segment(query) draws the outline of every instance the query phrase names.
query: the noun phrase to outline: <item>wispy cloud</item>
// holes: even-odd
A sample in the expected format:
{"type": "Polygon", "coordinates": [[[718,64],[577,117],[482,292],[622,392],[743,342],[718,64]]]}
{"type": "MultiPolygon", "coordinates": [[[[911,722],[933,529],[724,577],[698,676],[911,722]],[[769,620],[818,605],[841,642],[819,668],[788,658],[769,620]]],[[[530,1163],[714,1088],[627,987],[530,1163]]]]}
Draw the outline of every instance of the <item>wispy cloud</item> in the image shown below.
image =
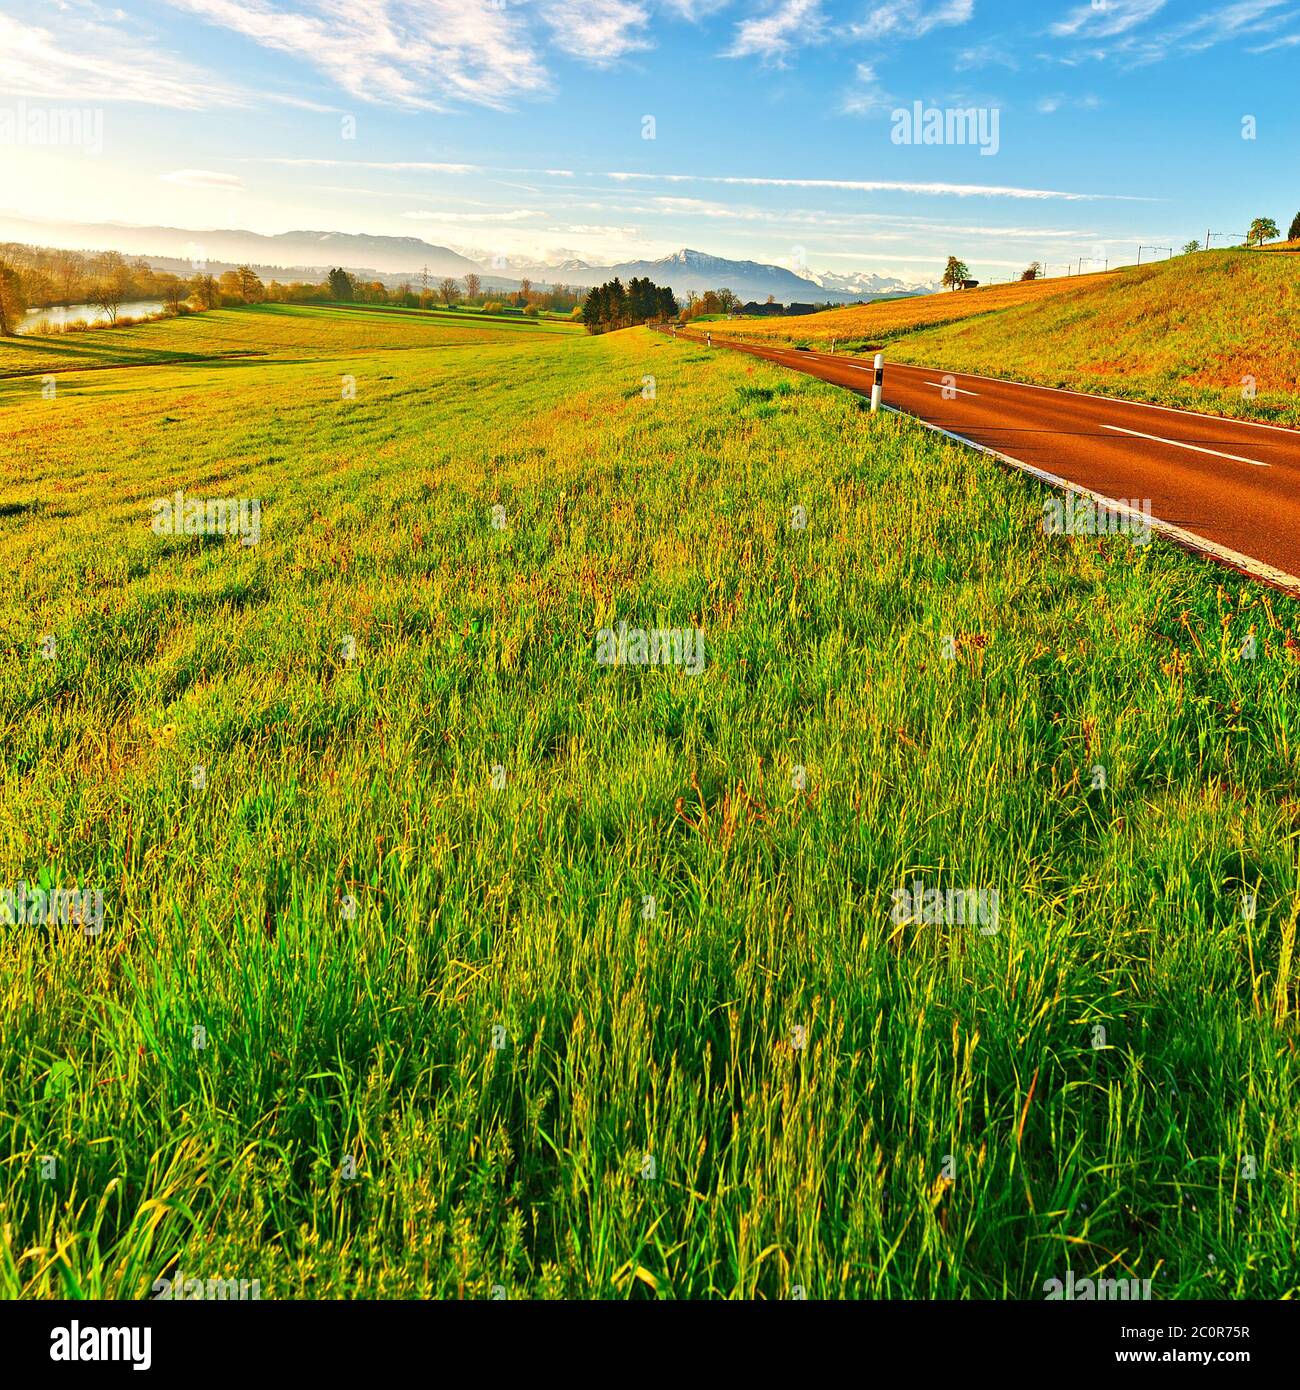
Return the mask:
{"type": "Polygon", "coordinates": [[[742,21],[737,27],[732,45],[723,56],[734,58],[756,56],[767,62],[779,64],[795,49],[822,41],[827,35],[826,17],[821,8],[821,0],[781,0],[765,14],[742,21]]]}
{"type": "Polygon", "coordinates": [[[542,215],[538,210],[514,209],[500,212],[447,212],[427,210],[417,210],[407,211],[401,214],[404,218],[450,225],[462,223],[475,224],[483,223],[516,222],[534,219],[542,215]]]}
{"type": "Polygon", "coordinates": [[[863,116],[875,115],[887,110],[894,104],[894,100],[880,82],[872,64],[860,63],[856,65],[854,84],[843,94],[840,109],[843,114],[863,116]]]}
{"type": "Polygon", "coordinates": [[[0,91],[17,96],[32,96],[82,104],[106,102],[141,103],[174,109],[201,110],[216,106],[251,105],[249,94],[209,78],[205,73],[164,52],[155,51],[147,64],[140,61],[139,48],[123,30],[103,23],[59,16],[57,32],[0,13],[0,91]]]}
{"type": "Polygon", "coordinates": [[[1165,0],[1110,0],[1100,11],[1086,5],[1070,11],[1064,19],[1050,27],[1055,36],[1087,42],[1085,49],[1070,52],[1060,60],[1074,67],[1085,61],[1115,60],[1130,67],[1149,65],[1173,56],[1197,54],[1225,42],[1272,33],[1295,18],[1294,0],[1234,0],[1178,23],[1163,26],[1148,26],[1137,33],[1138,27],[1164,10],[1165,0]]]}
{"type": "Polygon", "coordinates": [[[1122,195],[1087,193],[1014,187],[932,182],[843,180],[667,174],[653,174],[619,171],[606,175],[616,181],[653,181],[765,187],[812,188],[868,192],[891,191],[928,195],[968,197],[988,197],[1033,200],[1099,201],[1153,201],[1152,199],[1122,195]]]}
{"type": "Polygon", "coordinates": [[[887,36],[902,39],[923,37],[936,28],[962,25],[974,18],[975,0],[908,0],[880,0],[871,6],[863,20],[849,27],[853,37],[873,39],[887,36]]]}
{"type": "Polygon", "coordinates": [[[524,20],[509,7],[483,0],[287,0],[168,0],[169,5],[239,34],[259,45],[305,62],[356,100],[421,110],[444,111],[464,102],[503,109],[519,99],[548,91],[549,78],[529,38],[524,20]]]}
{"type": "Polygon", "coordinates": [[[634,52],[646,50],[653,46],[644,33],[649,20],[649,10],[635,0],[550,0],[541,8],[542,17],[553,32],[556,46],[570,55],[598,66],[608,65],[634,52]]]}
{"type": "Polygon", "coordinates": [[[1040,98],[1035,104],[1035,109],[1041,114],[1054,114],[1062,109],[1097,110],[1102,106],[1101,100],[1091,93],[1076,97],[1062,94],[1052,94],[1040,98]]]}
{"type": "Polygon", "coordinates": [[[226,191],[242,191],[244,186],[242,180],[236,175],[205,170],[181,169],[158,175],[161,181],[196,189],[218,189],[226,191]]]}
{"type": "Polygon", "coordinates": [[[1166,0],[1107,0],[1104,4],[1087,3],[1076,6],[1062,19],[1051,25],[1050,32],[1058,36],[1079,36],[1095,39],[1123,34],[1150,18],[1165,7],[1166,0]]]}
{"type": "Polygon", "coordinates": [[[1019,69],[1019,61],[1001,45],[992,41],[986,41],[960,51],[954,61],[954,70],[961,71],[999,66],[1015,71],[1019,69]]]}

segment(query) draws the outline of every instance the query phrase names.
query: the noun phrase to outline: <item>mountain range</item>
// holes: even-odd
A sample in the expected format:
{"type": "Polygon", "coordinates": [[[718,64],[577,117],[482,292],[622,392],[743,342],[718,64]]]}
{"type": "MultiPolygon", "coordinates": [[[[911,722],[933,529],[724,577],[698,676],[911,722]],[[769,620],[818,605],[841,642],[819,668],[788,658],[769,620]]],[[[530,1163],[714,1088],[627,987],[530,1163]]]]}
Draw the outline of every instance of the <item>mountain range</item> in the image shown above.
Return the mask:
{"type": "Polygon", "coordinates": [[[685,248],[658,259],[594,265],[572,258],[551,263],[467,254],[414,237],[301,230],[269,235],[237,229],[188,230],[170,227],[114,224],[37,223],[11,215],[0,215],[0,234],[8,239],[89,250],[116,250],[150,260],[158,269],[181,269],[200,261],[214,271],[249,263],[263,278],[311,278],[338,264],[364,278],[377,278],[389,284],[478,274],[485,289],[514,290],[525,276],[539,289],[558,283],[586,287],[614,278],[648,277],[657,284],[670,286],[678,297],[726,287],[745,301],[844,303],[864,299],[933,292],[936,282],[911,283],[871,274],[797,273],[780,265],[729,259],[685,248]]]}

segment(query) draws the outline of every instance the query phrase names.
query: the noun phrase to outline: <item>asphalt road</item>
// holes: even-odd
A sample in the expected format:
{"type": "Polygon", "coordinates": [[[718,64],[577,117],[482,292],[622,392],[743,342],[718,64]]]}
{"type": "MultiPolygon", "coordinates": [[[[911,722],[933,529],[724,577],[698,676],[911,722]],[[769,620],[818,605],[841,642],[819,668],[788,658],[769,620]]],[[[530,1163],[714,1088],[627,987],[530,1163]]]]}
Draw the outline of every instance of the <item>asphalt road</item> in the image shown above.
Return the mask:
{"type": "MultiPolygon", "coordinates": [[[[1231,420],[1133,402],[889,362],[887,350],[882,403],[994,454],[1057,485],[1067,484],[1103,499],[1127,502],[1151,514],[1153,528],[1176,541],[1264,581],[1300,594],[1300,430],[1231,420]]],[[[742,351],[869,396],[874,375],[872,359],[724,340],[715,336],[712,348],[742,351]]],[[[703,344],[704,332],[679,330],[678,337],[703,344]]]]}

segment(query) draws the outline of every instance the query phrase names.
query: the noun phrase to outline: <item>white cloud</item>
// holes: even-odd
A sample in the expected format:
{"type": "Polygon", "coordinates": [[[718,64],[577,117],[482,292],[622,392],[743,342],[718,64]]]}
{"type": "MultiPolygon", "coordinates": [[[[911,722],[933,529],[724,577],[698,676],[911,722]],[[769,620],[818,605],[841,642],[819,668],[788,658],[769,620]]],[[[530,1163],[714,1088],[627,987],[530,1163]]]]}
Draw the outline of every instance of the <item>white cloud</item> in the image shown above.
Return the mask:
{"type": "Polygon", "coordinates": [[[842,180],[671,174],[653,174],[618,171],[605,175],[615,181],[658,181],[676,183],[693,182],[726,185],[802,188],[820,188],[863,192],[892,191],[964,197],[977,196],[1033,200],[1100,201],[1153,201],[1147,198],[1014,187],[922,182],[842,180]]]}
{"type": "Polygon", "coordinates": [[[228,191],[243,191],[243,181],[235,175],[204,170],[182,169],[159,175],[160,180],[185,187],[199,189],[220,189],[228,191]]]}
{"type": "Polygon", "coordinates": [[[235,106],[250,104],[249,95],[237,89],[211,80],[203,72],[161,51],[152,52],[149,63],[141,63],[139,49],[122,31],[99,23],[59,17],[58,33],[0,14],[0,91],[12,96],[35,96],[80,105],[103,102],[143,103],[175,109],[200,110],[216,105],[235,106]]]}
{"type": "Polygon", "coordinates": [[[611,64],[631,53],[645,50],[653,46],[643,34],[650,15],[644,6],[632,0],[550,0],[541,10],[542,16],[553,32],[556,45],[570,55],[599,66],[611,64]]]}
{"type": "Polygon", "coordinates": [[[1069,12],[1065,18],[1051,25],[1051,32],[1058,36],[1081,36],[1092,39],[1119,35],[1137,26],[1164,8],[1167,0],[1106,0],[1105,4],[1098,6],[1092,3],[1081,4],[1069,12]]]}
{"type": "Polygon", "coordinates": [[[1089,47],[1060,60],[1074,67],[1082,60],[1104,61],[1113,58],[1130,68],[1162,61],[1173,55],[1195,54],[1235,39],[1271,33],[1291,21],[1297,12],[1289,7],[1294,0],[1235,0],[1180,23],[1139,33],[1129,32],[1163,8],[1164,0],[1110,0],[1105,10],[1097,11],[1086,5],[1070,12],[1066,19],[1051,27],[1054,35],[1088,41],[1089,47]],[[1100,41],[1113,38],[1110,44],[1100,41]]]}
{"type": "Polygon", "coordinates": [[[934,0],[934,4],[922,0],[882,0],[871,7],[863,21],[850,27],[854,37],[871,39],[889,36],[902,39],[923,37],[936,28],[961,25],[970,21],[974,14],[976,0],[934,0]]]}
{"type": "Polygon", "coordinates": [[[1300,34],[1293,34],[1249,50],[1253,55],[1272,51],[1276,49],[1300,45],[1300,34]]]}
{"type": "Polygon", "coordinates": [[[242,157],[242,162],[263,163],[289,166],[312,167],[345,167],[368,168],[396,172],[427,172],[463,174],[481,172],[479,165],[421,161],[371,161],[316,158],[260,157],[242,157]]]}
{"type": "Polygon", "coordinates": [[[821,9],[821,0],[782,0],[764,15],[742,21],[737,27],[733,43],[723,56],[732,57],[757,56],[768,62],[780,63],[791,50],[818,42],[825,36],[826,19],[821,9]]]}
{"type": "Polygon", "coordinates": [[[308,64],[357,100],[420,110],[444,111],[464,102],[501,109],[519,98],[541,94],[548,89],[548,76],[529,40],[523,20],[507,6],[498,7],[489,0],[279,0],[167,0],[174,7],[308,64]]]}
{"type": "Polygon", "coordinates": [[[696,22],[717,12],[729,4],[731,0],[661,0],[661,4],[668,10],[691,22],[696,22]]]}
{"type": "Polygon", "coordinates": [[[894,100],[880,83],[872,65],[867,63],[858,63],[856,67],[854,85],[844,93],[840,109],[843,114],[865,116],[875,115],[887,110],[894,104],[894,100]]]}
{"type": "Polygon", "coordinates": [[[408,219],[429,221],[441,224],[511,222],[529,220],[542,215],[539,211],[518,209],[502,212],[445,212],[421,210],[403,212],[402,216],[408,219]]]}
{"type": "Polygon", "coordinates": [[[1102,103],[1095,95],[1089,94],[1078,97],[1071,97],[1060,94],[1052,94],[1040,98],[1034,108],[1041,114],[1053,114],[1064,108],[1083,110],[1095,110],[1101,107],[1102,103]]]}
{"type": "Polygon", "coordinates": [[[956,72],[993,66],[1002,66],[1014,71],[1018,70],[1019,64],[1016,58],[994,42],[984,42],[958,52],[954,62],[956,72]]]}

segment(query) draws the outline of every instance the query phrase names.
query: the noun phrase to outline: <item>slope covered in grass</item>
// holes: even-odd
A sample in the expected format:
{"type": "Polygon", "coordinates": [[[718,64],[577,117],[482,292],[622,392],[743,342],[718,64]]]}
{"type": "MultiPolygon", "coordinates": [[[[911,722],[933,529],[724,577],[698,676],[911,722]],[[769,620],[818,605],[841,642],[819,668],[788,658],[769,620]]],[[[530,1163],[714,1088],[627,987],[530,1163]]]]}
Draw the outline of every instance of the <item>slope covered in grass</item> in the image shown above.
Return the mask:
{"type": "Polygon", "coordinates": [[[883,343],[915,329],[997,312],[1016,306],[1072,297],[1085,286],[1116,279],[1115,273],[986,286],[901,299],[880,301],[864,306],[850,306],[799,317],[718,321],[712,330],[722,336],[739,337],[756,341],[801,342],[824,348],[833,337],[838,345],[850,347],[883,343]]]}
{"type": "Polygon", "coordinates": [[[546,333],[551,335],[575,331],[559,325],[515,324],[507,320],[358,306],[340,307],[268,304],[219,310],[117,328],[0,338],[0,379],[97,368],[225,359],[307,357],[478,342],[546,333]]]}
{"type": "Polygon", "coordinates": [[[1163,546],[1044,537],[1037,486],[814,379],[643,332],[321,354],[311,318],[311,336],[279,361],[68,374],[53,401],[5,395],[0,470],[0,881],[103,888],[103,935],[17,924],[0,928],[0,1293],[143,1296],[162,1273],[260,1280],[262,1298],[326,1296],[756,1296],[1037,1298],[1053,1276],[1150,1277],[1155,1298],[1296,1294],[1296,978],[1300,608],[1163,546]],[[148,500],[175,491],[262,500],[260,544],[151,533],[148,500]],[[596,664],[598,630],[617,622],[704,630],[704,671],[596,664]],[[914,883],[997,892],[995,930],[892,913],[894,891],[914,883]]]}
{"type": "Polygon", "coordinates": [[[1300,424],[1300,257],[1237,251],[1200,252],[1127,272],[1104,283],[1084,284],[1070,297],[1010,308],[996,316],[918,333],[891,345],[891,357],[900,361],[1124,396],[1220,414],[1300,424]]]}

